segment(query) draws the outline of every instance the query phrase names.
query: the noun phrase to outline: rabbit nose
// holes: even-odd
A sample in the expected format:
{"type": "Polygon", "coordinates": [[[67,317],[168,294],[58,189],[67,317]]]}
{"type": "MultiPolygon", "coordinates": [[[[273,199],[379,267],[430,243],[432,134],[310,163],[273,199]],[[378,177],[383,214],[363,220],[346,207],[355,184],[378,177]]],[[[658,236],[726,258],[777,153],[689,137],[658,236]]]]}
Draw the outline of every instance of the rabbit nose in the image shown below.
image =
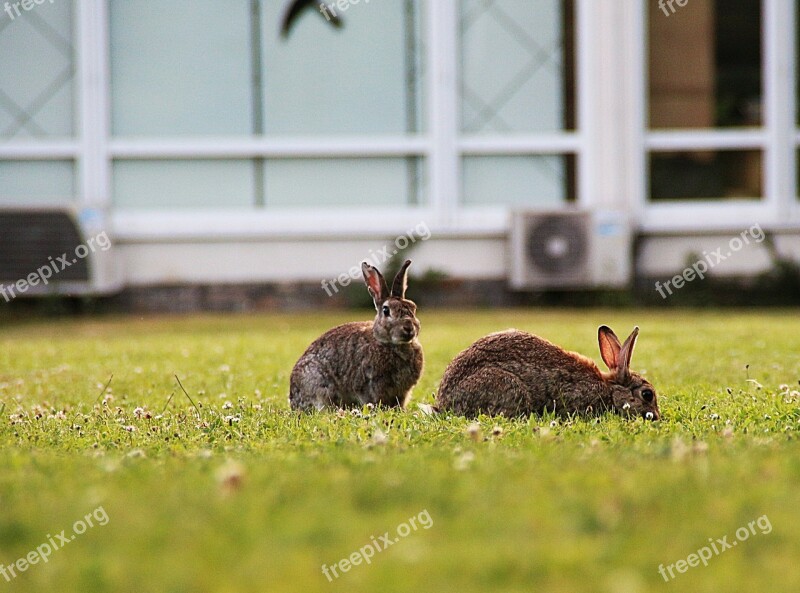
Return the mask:
{"type": "Polygon", "coordinates": [[[414,327],[413,323],[409,320],[404,322],[403,327],[404,332],[409,335],[413,335],[414,331],[414,327]]]}

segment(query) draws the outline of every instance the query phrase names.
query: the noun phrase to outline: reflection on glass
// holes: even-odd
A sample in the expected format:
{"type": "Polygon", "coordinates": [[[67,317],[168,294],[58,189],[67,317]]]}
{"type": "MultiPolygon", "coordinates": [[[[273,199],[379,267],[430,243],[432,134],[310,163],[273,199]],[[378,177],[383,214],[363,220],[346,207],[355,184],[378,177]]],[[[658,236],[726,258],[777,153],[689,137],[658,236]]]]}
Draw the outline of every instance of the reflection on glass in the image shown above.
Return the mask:
{"type": "Polygon", "coordinates": [[[74,85],[75,73],[72,24],[73,16],[73,3],[68,0],[54,2],[31,2],[28,9],[18,2],[5,3],[8,12],[0,12],[0,138],[23,138],[68,137],[73,135],[74,85]]]}
{"type": "Polygon", "coordinates": [[[706,128],[762,125],[762,0],[739,0],[735,2],[720,0],[691,1],[669,13],[658,8],[657,2],[648,2],[649,84],[649,124],[652,129],[673,128],[706,128]]]}
{"type": "Polygon", "coordinates": [[[565,201],[574,200],[575,158],[571,155],[539,155],[535,156],[475,156],[465,157],[462,162],[464,203],[468,205],[483,205],[526,206],[543,208],[560,206],[565,201]]]}
{"type": "Polygon", "coordinates": [[[418,0],[392,0],[388,2],[352,3],[341,15],[345,26],[340,30],[329,26],[321,16],[310,11],[299,19],[288,38],[279,37],[278,27],[286,2],[261,2],[262,24],[260,36],[263,49],[258,55],[263,64],[259,78],[262,89],[264,133],[277,135],[300,134],[400,134],[421,132],[423,120],[421,82],[422,78],[420,9],[418,0]]]}
{"type": "Polygon", "coordinates": [[[73,201],[75,197],[75,171],[74,162],[70,160],[62,161],[27,161],[0,161],[0,204],[43,204],[73,201]]]}
{"type": "Polygon", "coordinates": [[[119,209],[250,208],[264,205],[271,208],[362,206],[410,206],[423,204],[424,170],[421,158],[374,158],[344,159],[269,159],[265,162],[248,160],[119,160],[114,163],[113,172],[114,204],[119,209]],[[254,180],[264,177],[263,190],[254,180]],[[255,176],[256,168],[263,174],[255,176]]]}
{"type": "Polygon", "coordinates": [[[183,160],[177,161],[134,160],[115,162],[113,168],[113,191],[115,207],[119,209],[168,209],[191,208],[251,208],[254,202],[253,162],[245,160],[183,160]]]}
{"type": "Polygon", "coordinates": [[[346,28],[339,30],[329,26],[321,14],[305,11],[286,39],[277,31],[287,2],[239,0],[222,4],[216,0],[110,0],[113,133],[118,136],[349,134],[403,134],[421,132],[423,117],[421,27],[418,0],[353,4],[343,17],[346,28]]]}
{"type": "Polygon", "coordinates": [[[653,152],[650,155],[650,199],[655,200],[731,198],[760,199],[763,195],[762,152],[755,150],[736,151],[732,150],[713,151],[653,152]]]}
{"type": "Polygon", "coordinates": [[[359,206],[404,206],[421,204],[425,201],[421,194],[424,183],[421,160],[416,158],[374,158],[344,159],[281,159],[267,160],[264,165],[265,191],[265,203],[268,208],[359,206]]]}
{"type": "Polygon", "coordinates": [[[224,9],[217,0],[111,0],[110,5],[111,81],[113,134],[120,136],[232,135],[253,133],[249,37],[249,2],[241,1],[225,3],[224,9]]]}
{"type": "Polygon", "coordinates": [[[574,128],[574,109],[573,4],[572,0],[498,0],[487,2],[480,0],[460,0],[461,130],[470,133],[535,132],[570,129],[574,128]]]}

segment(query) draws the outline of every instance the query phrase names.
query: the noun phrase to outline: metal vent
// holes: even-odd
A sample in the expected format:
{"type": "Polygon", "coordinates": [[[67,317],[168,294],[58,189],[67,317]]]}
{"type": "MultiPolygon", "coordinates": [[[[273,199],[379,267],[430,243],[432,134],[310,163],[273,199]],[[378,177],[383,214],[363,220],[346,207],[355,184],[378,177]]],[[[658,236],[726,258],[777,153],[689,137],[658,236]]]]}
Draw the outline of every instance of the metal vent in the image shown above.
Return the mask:
{"type": "Polygon", "coordinates": [[[58,281],[69,281],[88,282],[90,278],[89,262],[88,258],[80,259],[75,256],[75,250],[83,241],[80,230],[74,218],[64,211],[0,211],[0,280],[11,282],[23,279],[43,266],[55,265],[59,268],[58,281]],[[70,265],[62,270],[62,266],[54,260],[65,255],[70,265]]]}
{"type": "Polygon", "coordinates": [[[556,289],[577,289],[601,287],[625,287],[630,280],[632,267],[630,252],[632,234],[626,213],[610,211],[595,211],[566,210],[545,212],[535,211],[518,211],[512,213],[509,237],[510,264],[509,281],[512,288],[537,290],[556,289]]]}
{"type": "Polygon", "coordinates": [[[527,232],[526,253],[529,263],[535,267],[541,273],[547,275],[572,275],[586,266],[588,258],[587,228],[585,223],[585,219],[560,215],[550,215],[534,220],[527,232]]]}

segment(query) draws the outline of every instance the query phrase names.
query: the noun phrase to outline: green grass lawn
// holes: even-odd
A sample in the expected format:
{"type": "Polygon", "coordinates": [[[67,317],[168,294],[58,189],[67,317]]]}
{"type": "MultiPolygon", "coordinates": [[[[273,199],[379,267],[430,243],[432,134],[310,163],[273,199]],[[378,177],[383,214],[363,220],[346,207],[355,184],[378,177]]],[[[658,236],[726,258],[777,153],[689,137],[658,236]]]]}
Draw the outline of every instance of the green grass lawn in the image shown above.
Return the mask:
{"type": "Polygon", "coordinates": [[[0,559],[10,582],[0,574],[0,587],[16,591],[269,591],[468,592],[595,591],[629,593],[644,591],[800,591],[800,317],[797,312],[502,311],[449,313],[420,310],[427,365],[408,410],[298,415],[287,409],[288,377],[294,362],[311,340],[334,324],[371,316],[368,311],[299,315],[112,318],[6,323],[0,334],[0,559]],[[569,421],[537,417],[526,420],[480,418],[478,431],[462,418],[426,416],[416,405],[430,402],[447,361],[478,337],[509,326],[527,330],[599,360],[595,329],[603,322],[625,337],[636,323],[642,328],[632,366],[656,385],[664,420],[655,424],[612,417],[569,421]],[[44,563],[45,547],[22,572],[15,562],[46,543],[55,549],[44,563]],[[371,546],[370,564],[346,565],[339,561],[371,546]],[[717,549],[704,566],[689,556],[713,544],[717,549]],[[666,583],[658,566],[671,567],[675,578],[666,583]],[[177,373],[195,405],[179,390],[177,373]],[[336,567],[329,582],[321,565],[336,567]]]}

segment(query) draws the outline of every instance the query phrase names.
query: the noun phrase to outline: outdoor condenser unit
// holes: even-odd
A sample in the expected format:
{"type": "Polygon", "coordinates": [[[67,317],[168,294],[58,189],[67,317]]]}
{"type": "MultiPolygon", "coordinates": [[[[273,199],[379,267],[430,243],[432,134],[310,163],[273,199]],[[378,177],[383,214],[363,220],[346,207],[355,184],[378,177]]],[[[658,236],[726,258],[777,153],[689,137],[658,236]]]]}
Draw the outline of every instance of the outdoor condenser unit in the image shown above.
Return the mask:
{"type": "Polygon", "coordinates": [[[97,295],[113,293],[121,288],[121,276],[115,261],[115,251],[110,242],[110,226],[103,210],[89,208],[77,209],[70,207],[15,207],[0,207],[0,304],[18,296],[69,295],[97,295]]]}
{"type": "Polygon", "coordinates": [[[510,233],[510,269],[509,282],[512,288],[537,290],[552,289],[576,289],[626,287],[631,279],[632,271],[631,228],[627,217],[623,212],[601,211],[517,211],[512,214],[510,233]]]}

